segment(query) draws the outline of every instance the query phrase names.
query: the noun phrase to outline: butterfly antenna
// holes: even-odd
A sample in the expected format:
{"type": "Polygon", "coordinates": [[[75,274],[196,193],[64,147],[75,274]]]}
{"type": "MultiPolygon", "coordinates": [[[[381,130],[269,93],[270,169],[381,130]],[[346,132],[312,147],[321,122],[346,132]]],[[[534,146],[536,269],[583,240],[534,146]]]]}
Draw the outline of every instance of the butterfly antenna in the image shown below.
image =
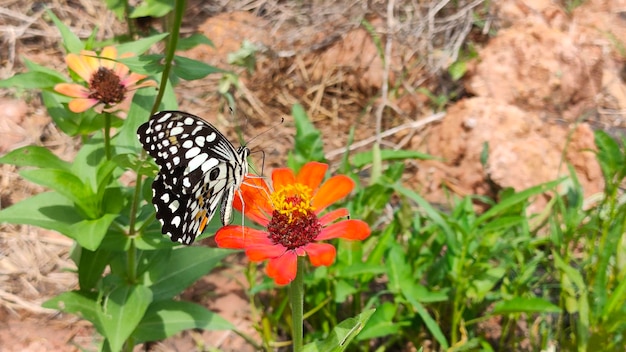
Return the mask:
{"type": "Polygon", "coordinates": [[[284,123],[284,117],[281,117],[281,121],[271,126],[265,130],[261,132],[247,141],[246,145],[248,145],[253,141],[259,137],[272,130],[283,123],[284,123]]]}

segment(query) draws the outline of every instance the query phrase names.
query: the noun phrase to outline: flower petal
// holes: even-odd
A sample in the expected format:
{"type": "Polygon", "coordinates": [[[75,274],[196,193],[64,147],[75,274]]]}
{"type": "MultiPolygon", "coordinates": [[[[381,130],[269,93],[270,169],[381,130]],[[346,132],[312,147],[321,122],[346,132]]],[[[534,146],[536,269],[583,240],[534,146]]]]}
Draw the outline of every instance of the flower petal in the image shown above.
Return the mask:
{"type": "Polygon", "coordinates": [[[298,183],[308,186],[311,190],[315,191],[320,185],[328,169],[328,164],[321,163],[317,162],[307,162],[300,170],[296,178],[298,183]]]}
{"type": "Polygon", "coordinates": [[[268,233],[263,231],[239,225],[227,225],[218,230],[215,236],[215,240],[219,248],[242,249],[252,245],[271,245],[272,243],[268,237],[268,233]]]}
{"type": "Polygon", "coordinates": [[[128,91],[131,91],[146,87],[158,87],[157,81],[152,80],[147,80],[140,83],[135,83],[138,81],[143,79],[147,77],[146,75],[141,75],[132,73],[125,79],[121,80],[121,84],[125,86],[128,91]]]}
{"type": "MultiPolygon", "coordinates": [[[[91,69],[92,75],[99,70],[100,66],[100,60],[97,53],[93,51],[88,50],[85,50],[81,51],[80,56],[81,60],[91,69]]],[[[88,81],[92,78],[90,77],[85,81],[90,82],[88,81]]]]}
{"type": "Polygon", "coordinates": [[[338,222],[330,225],[322,229],[322,230],[315,240],[319,241],[337,238],[341,238],[351,240],[362,240],[366,238],[370,235],[371,231],[367,223],[361,220],[352,219],[338,222]]]}
{"type": "Polygon", "coordinates": [[[320,217],[318,221],[323,225],[326,225],[331,223],[335,221],[340,218],[348,217],[349,215],[349,211],[345,208],[341,208],[329,212],[324,215],[325,216],[320,217]]]}
{"type": "Polygon", "coordinates": [[[266,268],[266,272],[268,276],[274,279],[276,284],[281,285],[285,285],[291,282],[295,278],[297,270],[297,256],[295,252],[289,250],[280,257],[276,258],[270,260],[266,268]]]}
{"type": "Polygon", "coordinates": [[[332,177],[325,182],[324,183],[313,197],[312,204],[316,212],[319,213],[329,205],[338,200],[343,198],[351,192],[355,184],[352,179],[344,175],[338,175],[332,177]]]}
{"type": "Polygon", "coordinates": [[[242,212],[245,216],[259,224],[265,226],[269,223],[269,218],[272,213],[272,208],[269,199],[269,189],[264,179],[257,176],[250,177],[246,176],[240,188],[240,191],[235,195],[233,204],[234,208],[242,212]]]}
{"type": "Polygon", "coordinates": [[[103,111],[110,112],[115,112],[118,117],[126,118],[126,112],[128,112],[132,103],[132,101],[135,91],[130,91],[132,92],[127,92],[123,100],[120,102],[116,104],[109,105],[107,108],[103,109],[103,111]]]}
{"type": "MultiPolygon", "coordinates": [[[[116,65],[116,73],[120,78],[120,83],[127,89],[136,89],[135,84],[139,81],[147,77],[147,75],[140,74],[136,73],[132,73],[128,74],[128,68],[126,68],[126,73],[124,74],[117,72],[117,70],[127,66],[120,64],[116,65]]],[[[152,81],[155,85],[156,87],[156,82],[152,81]]]]}
{"type": "Polygon", "coordinates": [[[287,185],[294,184],[296,179],[294,174],[292,170],[288,168],[278,168],[273,170],[272,175],[272,182],[274,191],[278,191],[287,185]]]}
{"type": "Polygon", "coordinates": [[[116,75],[121,79],[121,84],[128,88],[129,86],[146,77],[146,75],[142,75],[134,73],[129,75],[130,69],[124,64],[119,62],[115,62],[115,65],[113,70],[116,75]]]}
{"type": "Polygon", "coordinates": [[[96,72],[97,68],[95,68],[86,61],[83,56],[76,55],[76,54],[71,53],[66,56],[65,60],[68,67],[82,78],[84,81],[89,82],[91,79],[92,75],[96,72]]]}
{"type": "Polygon", "coordinates": [[[54,86],[54,90],[57,92],[70,97],[81,98],[85,98],[89,97],[90,93],[88,89],[82,85],[71,83],[60,83],[54,86]]]}
{"type": "Polygon", "coordinates": [[[308,243],[304,248],[308,255],[313,266],[330,266],[334,262],[336,254],[336,250],[334,246],[327,243],[308,243]]]}
{"type": "Polygon", "coordinates": [[[276,244],[272,245],[256,245],[248,247],[244,250],[249,259],[254,262],[257,262],[269,259],[280,257],[287,251],[287,248],[280,244],[276,244]]]}
{"type": "Polygon", "coordinates": [[[117,59],[117,50],[115,47],[111,46],[106,46],[108,47],[103,48],[99,56],[101,57],[100,62],[100,66],[107,68],[111,70],[114,70],[116,63],[115,59],[117,59]]]}
{"type": "Polygon", "coordinates": [[[99,102],[97,99],[85,98],[76,98],[78,99],[71,100],[68,105],[70,111],[77,113],[80,113],[85,111],[95,106],[99,102]]]}

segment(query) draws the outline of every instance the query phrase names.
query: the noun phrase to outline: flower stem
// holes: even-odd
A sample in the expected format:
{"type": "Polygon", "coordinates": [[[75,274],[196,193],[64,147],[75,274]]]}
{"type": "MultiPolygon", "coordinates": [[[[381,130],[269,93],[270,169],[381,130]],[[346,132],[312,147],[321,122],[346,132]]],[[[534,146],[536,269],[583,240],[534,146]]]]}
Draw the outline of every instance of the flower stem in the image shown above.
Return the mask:
{"type": "Polygon", "coordinates": [[[159,110],[159,106],[165,93],[169,75],[173,62],[177,48],[177,44],[184,14],[186,1],[184,0],[176,0],[173,16],[173,22],[170,28],[170,33],[166,48],[164,64],[161,79],[160,86],[151,113],[152,116],[159,110]]]}
{"type": "Polygon", "coordinates": [[[111,118],[111,114],[105,111],[104,116],[104,140],[105,156],[107,160],[111,160],[111,151],[110,140],[111,118]]]}
{"type": "Polygon", "coordinates": [[[295,278],[290,285],[290,300],[292,312],[292,328],[293,352],[299,352],[303,350],[303,310],[304,288],[303,278],[304,274],[304,257],[298,256],[297,265],[297,273],[295,278]]]}

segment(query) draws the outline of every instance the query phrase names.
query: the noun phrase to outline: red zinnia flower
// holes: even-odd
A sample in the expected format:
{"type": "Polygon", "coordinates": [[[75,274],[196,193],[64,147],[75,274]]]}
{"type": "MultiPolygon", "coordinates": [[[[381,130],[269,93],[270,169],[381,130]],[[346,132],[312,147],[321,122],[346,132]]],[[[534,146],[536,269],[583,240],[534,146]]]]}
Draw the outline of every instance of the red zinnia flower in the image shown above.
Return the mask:
{"type": "MultiPolygon", "coordinates": [[[[66,56],[66,62],[69,68],[81,77],[89,86],[73,83],[61,83],[56,85],[54,89],[60,93],[75,98],[69,102],[69,109],[77,113],[85,111],[92,107],[99,113],[103,111],[111,112],[128,110],[135,90],[139,88],[151,86],[156,87],[156,82],[151,80],[137,83],[148,76],[130,72],[127,66],[115,61],[118,57],[116,47],[109,46],[102,49],[99,57],[95,52],[83,50],[79,55],[71,53],[66,56]]],[[[133,56],[132,52],[118,56],[122,58],[133,56]]]]}
{"type": "MultiPolygon", "coordinates": [[[[349,194],[354,187],[354,182],[345,175],[334,176],[321,184],[329,165],[316,162],[308,162],[296,176],[291,169],[283,168],[275,169],[272,174],[273,192],[262,178],[247,178],[240,191],[245,205],[244,210],[245,216],[263,226],[264,231],[239,225],[231,225],[223,227],[216,233],[215,240],[220,248],[244,249],[246,254],[251,261],[269,260],[265,272],[280,285],[288,284],[295,278],[297,270],[297,256],[308,256],[314,266],[329,266],[334,262],[336,251],[333,245],[318,241],[340,238],[355,240],[363,240],[370,235],[370,228],[364,221],[352,219],[334,222],[339,219],[348,216],[348,210],[344,208],[331,211],[320,217],[320,213],[331,204],[349,194]]],[[[241,211],[242,207],[241,200],[235,195],[234,207],[241,211]]]]}

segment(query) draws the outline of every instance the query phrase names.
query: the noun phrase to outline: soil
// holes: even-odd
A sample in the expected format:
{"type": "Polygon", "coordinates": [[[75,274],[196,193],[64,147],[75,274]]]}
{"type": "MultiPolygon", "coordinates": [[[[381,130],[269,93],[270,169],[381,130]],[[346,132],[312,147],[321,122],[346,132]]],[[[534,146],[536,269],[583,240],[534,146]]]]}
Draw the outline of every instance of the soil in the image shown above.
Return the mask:
{"type": "MultiPolygon", "coordinates": [[[[454,10],[448,5],[429,18],[427,6],[406,10],[420,2],[395,1],[395,11],[389,15],[386,2],[277,2],[217,1],[209,3],[190,0],[182,34],[205,33],[216,47],[200,46],[180,54],[240,73],[239,88],[232,90],[237,102],[234,115],[216,92],[219,78],[213,76],[194,82],[182,82],[176,89],[181,109],[202,116],[233,138],[240,129],[248,139],[259,136],[250,146],[265,153],[265,173],[284,163],[296,129],[289,115],[293,104],[302,103],[316,127],[322,131],[328,160],[335,168],[346,150],[363,151],[371,147],[380,133],[383,148],[417,150],[437,156],[438,160],[408,161],[403,181],[432,202],[446,206],[450,195],[480,194],[496,198],[500,189],[510,187],[519,190],[568,174],[567,164],[572,165],[588,197],[602,191],[603,183],[599,167],[594,157],[593,129],[602,129],[616,136],[624,136],[626,112],[626,0],[589,0],[574,8],[567,7],[572,1],[528,0],[476,1],[454,10]],[[238,50],[245,39],[258,47],[253,73],[228,64],[228,54],[238,50]],[[447,71],[456,60],[468,66],[461,80],[453,80],[447,71]],[[480,156],[487,144],[490,155],[483,165],[480,156]],[[354,143],[348,146],[348,133],[354,128],[354,143]]],[[[59,234],[38,228],[0,224],[0,351],[65,351],[94,350],[98,340],[88,322],[39,307],[42,301],[78,286],[68,254],[72,242],[59,234]]],[[[38,2],[0,0],[0,80],[24,71],[24,59],[66,72],[59,36],[38,2]]],[[[27,145],[44,145],[62,158],[71,160],[81,141],[60,134],[47,115],[36,92],[0,89],[0,154],[27,145]]],[[[216,310],[246,333],[255,336],[236,262],[233,266],[206,276],[182,295],[216,310]]],[[[55,0],[46,5],[83,40],[98,26],[98,40],[123,33],[125,27],[99,2],[91,0],[66,1],[55,0]]],[[[226,351],[252,351],[242,338],[229,332],[188,332],[150,346],[153,351],[201,351],[216,347],[226,351]]],[[[0,164],[0,209],[44,190],[21,179],[15,167],[0,164]]],[[[548,196],[537,198],[530,211],[540,211],[548,196]]],[[[142,25],[159,27],[157,20],[142,25]]]]}

